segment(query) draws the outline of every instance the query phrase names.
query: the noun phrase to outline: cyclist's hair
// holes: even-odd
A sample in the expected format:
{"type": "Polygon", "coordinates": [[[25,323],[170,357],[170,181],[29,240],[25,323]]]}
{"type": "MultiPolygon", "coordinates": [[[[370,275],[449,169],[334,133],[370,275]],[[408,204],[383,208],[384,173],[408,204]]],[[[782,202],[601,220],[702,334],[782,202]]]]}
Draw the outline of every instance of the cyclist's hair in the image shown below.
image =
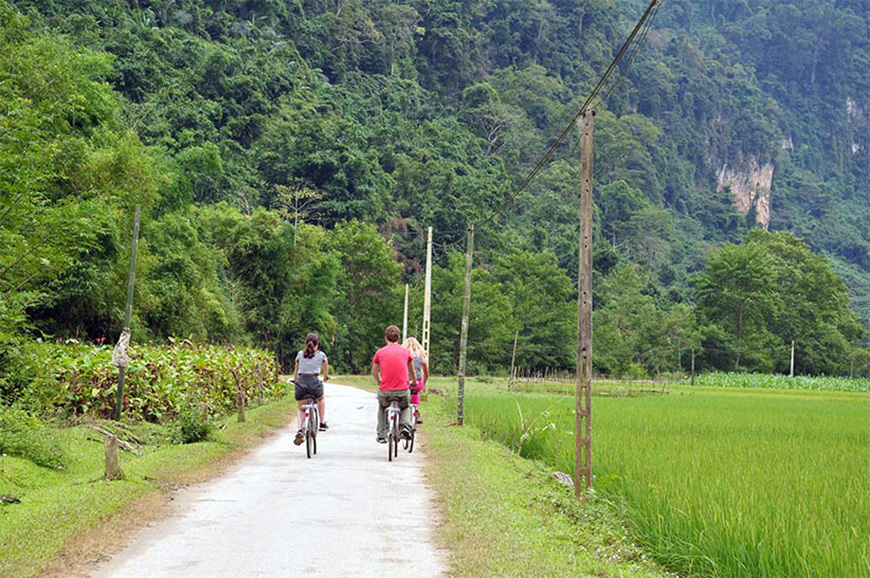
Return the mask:
{"type": "Polygon", "coordinates": [[[313,332],[307,334],[306,341],[306,347],[303,353],[303,357],[308,358],[313,358],[315,351],[319,344],[319,339],[318,334],[313,332]]]}
{"type": "Polygon", "coordinates": [[[386,340],[392,343],[398,343],[400,336],[400,331],[395,325],[391,325],[386,328],[385,332],[385,336],[386,340]]]}
{"type": "Polygon", "coordinates": [[[413,357],[419,357],[426,360],[426,355],[425,351],[422,346],[419,342],[415,337],[409,337],[404,341],[403,346],[408,349],[413,357]]]}

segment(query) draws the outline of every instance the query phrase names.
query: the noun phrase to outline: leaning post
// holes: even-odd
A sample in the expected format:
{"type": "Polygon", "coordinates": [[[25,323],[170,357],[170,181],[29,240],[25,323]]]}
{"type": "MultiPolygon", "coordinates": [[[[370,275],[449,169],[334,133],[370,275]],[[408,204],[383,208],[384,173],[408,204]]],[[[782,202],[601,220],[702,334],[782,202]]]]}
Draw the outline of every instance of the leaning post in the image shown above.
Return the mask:
{"type": "Polygon", "coordinates": [[[114,421],[120,421],[123,402],[123,390],[125,382],[126,370],[126,351],[129,344],[132,306],[135,283],[135,278],[141,211],[141,205],[137,204],[135,209],[130,268],[128,278],[127,299],[126,304],[124,325],[121,337],[118,344],[122,351],[123,362],[117,364],[119,369],[119,378],[116,396],[116,401],[114,415],[114,421]]]}

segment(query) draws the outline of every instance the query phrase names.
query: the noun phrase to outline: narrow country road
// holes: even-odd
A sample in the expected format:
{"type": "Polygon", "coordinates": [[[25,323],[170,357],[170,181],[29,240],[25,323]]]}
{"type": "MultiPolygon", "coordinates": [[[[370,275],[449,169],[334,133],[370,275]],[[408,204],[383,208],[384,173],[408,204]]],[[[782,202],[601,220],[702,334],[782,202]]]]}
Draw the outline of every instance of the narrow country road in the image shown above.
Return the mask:
{"type": "Polygon", "coordinates": [[[400,452],[396,462],[388,463],[386,446],[375,443],[376,401],[374,394],[330,383],[326,385],[328,431],[318,435],[318,455],[307,460],[303,446],[293,446],[294,426],[252,452],[222,478],[178,493],[171,517],[140,532],[131,544],[95,570],[93,577],[264,577],[321,576],[336,577],[413,576],[417,578],[439,576],[445,570],[441,556],[432,541],[431,530],[435,522],[432,491],[425,486],[421,470],[423,454],[400,452]]]}

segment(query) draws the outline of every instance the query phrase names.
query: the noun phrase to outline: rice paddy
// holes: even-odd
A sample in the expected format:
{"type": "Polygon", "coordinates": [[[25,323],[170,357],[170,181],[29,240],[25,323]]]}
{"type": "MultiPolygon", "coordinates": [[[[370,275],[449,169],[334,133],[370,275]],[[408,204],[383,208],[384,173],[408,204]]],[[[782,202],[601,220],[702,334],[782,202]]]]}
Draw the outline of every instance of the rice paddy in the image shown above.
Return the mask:
{"type": "MultiPolygon", "coordinates": [[[[631,526],[637,538],[659,562],[683,575],[720,576],[870,576],[870,395],[801,390],[731,389],[674,387],[669,394],[629,398],[596,398],[593,403],[595,495],[610,502],[631,526]]],[[[474,386],[466,391],[466,420],[528,457],[541,459],[555,469],[573,474],[574,396],[553,394],[513,394],[492,386],[474,386]]]]}

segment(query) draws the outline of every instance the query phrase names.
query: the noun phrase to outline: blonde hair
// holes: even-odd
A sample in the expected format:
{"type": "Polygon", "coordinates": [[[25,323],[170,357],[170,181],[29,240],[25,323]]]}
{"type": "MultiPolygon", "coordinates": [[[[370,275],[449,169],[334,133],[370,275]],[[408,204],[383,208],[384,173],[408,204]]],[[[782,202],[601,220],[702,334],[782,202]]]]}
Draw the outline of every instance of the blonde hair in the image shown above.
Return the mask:
{"type": "Polygon", "coordinates": [[[412,356],[422,358],[425,362],[427,359],[427,355],[425,351],[422,346],[417,339],[413,337],[409,337],[404,341],[403,346],[409,350],[412,356]]]}

